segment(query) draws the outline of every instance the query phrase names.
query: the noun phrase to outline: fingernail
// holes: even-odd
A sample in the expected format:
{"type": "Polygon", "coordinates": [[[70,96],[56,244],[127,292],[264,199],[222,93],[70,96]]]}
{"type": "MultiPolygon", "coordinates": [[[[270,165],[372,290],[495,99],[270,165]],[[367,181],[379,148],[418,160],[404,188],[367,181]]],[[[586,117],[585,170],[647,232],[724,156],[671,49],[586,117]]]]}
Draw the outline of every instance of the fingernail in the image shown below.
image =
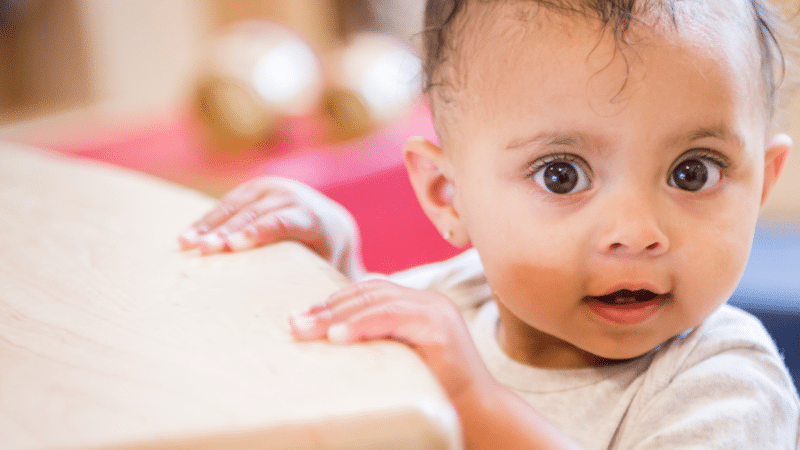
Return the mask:
{"type": "Polygon", "coordinates": [[[236,232],[227,236],[226,240],[232,251],[241,250],[249,248],[253,246],[253,242],[252,239],[242,232],[236,232]]]}
{"type": "Polygon", "coordinates": [[[304,312],[305,314],[312,315],[316,315],[320,313],[329,309],[329,303],[326,301],[318,303],[309,306],[304,312]]]}
{"type": "Polygon", "coordinates": [[[216,251],[220,250],[224,247],[225,243],[219,234],[213,233],[214,234],[207,235],[202,238],[201,241],[204,245],[203,250],[208,251],[216,251]]]}
{"type": "Polygon", "coordinates": [[[327,332],[327,336],[328,340],[334,343],[346,343],[349,336],[349,329],[347,325],[343,323],[338,323],[329,327],[327,332]]]}
{"type": "Polygon", "coordinates": [[[772,142],[780,143],[784,145],[789,145],[790,147],[793,143],[793,142],[792,138],[787,134],[783,133],[776,135],[772,142]]]}
{"type": "Polygon", "coordinates": [[[293,324],[296,330],[302,332],[307,332],[313,329],[316,321],[313,317],[306,316],[301,314],[293,314],[291,318],[293,324]]]}
{"type": "Polygon", "coordinates": [[[187,230],[181,235],[181,237],[185,242],[194,244],[195,243],[199,240],[200,236],[200,234],[196,228],[191,228],[187,230]]]}

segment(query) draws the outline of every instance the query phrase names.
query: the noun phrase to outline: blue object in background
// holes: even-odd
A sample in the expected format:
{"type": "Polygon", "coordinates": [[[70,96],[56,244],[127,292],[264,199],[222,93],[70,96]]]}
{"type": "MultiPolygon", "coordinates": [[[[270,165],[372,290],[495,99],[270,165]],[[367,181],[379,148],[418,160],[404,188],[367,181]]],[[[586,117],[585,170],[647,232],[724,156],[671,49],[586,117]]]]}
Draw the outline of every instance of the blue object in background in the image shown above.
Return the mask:
{"type": "Polygon", "coordinates": [[[800,225],[761,224],[757,230],[751,254],[745,272],[739,285],[729,303],[745,310],[758,317],[763,323],[772,336],[782,354],[796,385],[800,390],[800,336],[798,330],[800,323],[800,225]]]}

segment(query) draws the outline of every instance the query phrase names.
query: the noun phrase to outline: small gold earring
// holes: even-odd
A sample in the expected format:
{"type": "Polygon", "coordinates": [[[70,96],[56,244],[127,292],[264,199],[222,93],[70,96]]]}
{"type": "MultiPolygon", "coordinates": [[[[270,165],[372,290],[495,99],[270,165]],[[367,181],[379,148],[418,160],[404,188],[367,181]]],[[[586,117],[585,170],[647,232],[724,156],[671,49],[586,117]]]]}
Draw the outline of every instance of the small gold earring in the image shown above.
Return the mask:
{"type": "Polygon", "coordinates": [[[442,233],[442,237],[446,240],[448,241],[452,239],[454,234],[453,231],[449,229],[442,233]]]}

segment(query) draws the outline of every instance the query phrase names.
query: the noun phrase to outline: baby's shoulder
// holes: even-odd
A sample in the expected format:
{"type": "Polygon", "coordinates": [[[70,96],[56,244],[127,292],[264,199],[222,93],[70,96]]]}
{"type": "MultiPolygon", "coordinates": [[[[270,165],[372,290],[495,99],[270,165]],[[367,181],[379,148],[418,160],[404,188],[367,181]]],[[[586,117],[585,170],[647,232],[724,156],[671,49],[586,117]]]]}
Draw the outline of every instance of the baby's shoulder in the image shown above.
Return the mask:
{"type": "Polygon", "coordinates": [[[738,308],[726,304],[710,315],[700,326],[672,339],[656,350],[655,364],[665,364],[677,368],[688,368],[707,360],[730,354],[740,355],[745,358],[764,359],[776,362],[783,368],[782,360],[774,342],[760,321],[754,316],[738,308]]]}
{"type": "Polygon", "coordinates": [[[746,312],[730,305],[723,305],[706,319],[700,326],[670,340],[657,349],[649,369],[651,381],[657,385],[665,385],[673,382],[677,377],[696,376],[722,376],[726,379],[744,378],[751,379],[755,376],[767,379],[784,387],[794,389],[791,377],[775,344],[767,331],[757,318],[746,312]]]}
{"type": "MultiPolygon", "coordinates": [[[[763,448],[794,448],[798,442],[798,426],[800,414],[800,400],[791,378],[774,343],[758,319],[734,307],[725,305],[710,316],[698,327],[672,339],[654,351],[651,362],[642,374],[641,383],[630,406],[630,423],[624,425],[626,442],[684,442],[685,436],[699,433],[721,444],[716,448],[753,448],[750,443],[771,443],[763,448]],[[741,430],[749,430],[744,437],[741,430]]],[[[670,448],[683,448],[676,444],[670,448]]],[[[653,448],[665,448],[657,445],[653,448]]]]}

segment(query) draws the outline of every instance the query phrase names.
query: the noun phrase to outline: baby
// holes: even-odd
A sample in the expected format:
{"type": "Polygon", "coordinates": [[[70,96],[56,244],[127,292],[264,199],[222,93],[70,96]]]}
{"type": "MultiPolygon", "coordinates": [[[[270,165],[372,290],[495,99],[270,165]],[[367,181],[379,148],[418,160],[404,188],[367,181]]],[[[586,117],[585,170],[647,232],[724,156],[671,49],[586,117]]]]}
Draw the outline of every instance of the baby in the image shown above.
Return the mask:
{"type": "MultiPolygon", "coordinates": [[[[798,396],[773,342],[755,318],[724,303],[735,289],[747,261],[758,215],[785,162],[792,142],[783,134],[769,140],[780,54],[772,38],[779,23],[763,0],[560,1],[528,0],[428,1],[426,13],[425,71],[439,145],[414,137],[403,149],[411,183],[427,216],[453,245],[474,247],[454,259],[379,279],[357,282],[319,304],[290,317],[293,335],[301,340],[326,338],[340,344],[377,339],[395,339],[414,349],[436,375],[459,414],[468,448],[675,449],[679,448],[792,449],[798,447],[798,396]]],[[[238,188],[180,238],[183,248],[199,247],[204,252],[238,250],[283,239],[299,239],[354,278],[362,277],[352,219],[339,207],[311,189],[289,181],[264,178],[238,188]]]]}

